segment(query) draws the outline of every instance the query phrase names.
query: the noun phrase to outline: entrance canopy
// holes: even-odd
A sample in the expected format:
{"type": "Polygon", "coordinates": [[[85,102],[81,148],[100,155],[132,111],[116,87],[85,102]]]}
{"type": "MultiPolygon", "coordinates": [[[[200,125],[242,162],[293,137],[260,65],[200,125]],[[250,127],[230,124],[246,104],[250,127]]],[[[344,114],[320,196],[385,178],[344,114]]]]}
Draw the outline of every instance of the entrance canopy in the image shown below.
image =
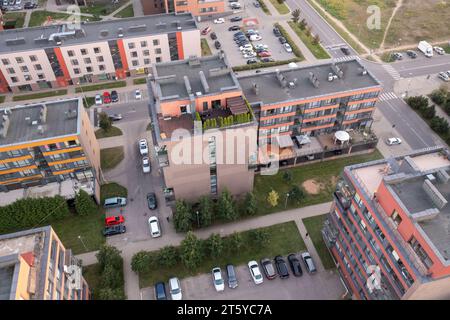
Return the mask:
{"type": "Polygon", "coordinates": [[[282,148],[292,147],[294,144],[290,136],[288,135],[281,135],[283,136],[278,136],[277,139],[279,147],[282,148]]]}

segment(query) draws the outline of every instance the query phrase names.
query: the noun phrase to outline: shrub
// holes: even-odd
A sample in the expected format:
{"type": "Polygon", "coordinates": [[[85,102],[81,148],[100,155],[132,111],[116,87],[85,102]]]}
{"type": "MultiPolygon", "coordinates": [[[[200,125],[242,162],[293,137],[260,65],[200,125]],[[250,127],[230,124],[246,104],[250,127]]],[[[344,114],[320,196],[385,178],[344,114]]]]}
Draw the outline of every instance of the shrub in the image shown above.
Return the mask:
{"type": "Polygon", "coordinates": [[[274,207],[278,205],[279,195],[275,190],[273,190],[269,192],[267,199],[268,203],[273,207],[274,207]]]}
{"type": "Polygon", "coordinates": [[[303,189],[296,185],[293,185],[289,192],[289,199],[297,202],[298,203],[302,201],[306,196],[305,192],[303,189]]]}
{"type": "Polygon", "coordinates": [[[177,248],[169,245],[164,247],[159,250],[157,256],[157,260],[160,266],[169,268],[175,266],[178,262],[179,253],[177,248]]]}
{"type": "Polygon", "coordinates": [[[151,254],[148,252],[144,251],[140,251],[136,253],[135,253],[132,258],[131,265],[132,270],[137,273],[141,273],[146,271],[149,270],[151,263],[151,254]]]}
{"type": "Polygon", "coordinates": [[[254,230],[250,230],[249,233],[250,239],[256,243],[257,243],[263,247],[267,245],[269,241],[270,238],[268,232],[264,230],[260,229],[252,229],[254,230]]]}
{"type": "Polygon", "coordinates": [[[226,220],[234,220],[238,218],[238,213],[236,209],[235,210],[234,202],[231,195],[228,191],[229,190],[224,190],[221,194],[217,204],[219,217],[226,220]]]}
{"type": "Polygon", "coordinates": [[[439,90],[434,90],[430,95],[430,99],[435,103],[439,105],[443,105],[448,99],[448,94],[445,90],[441,89],[437,89],[439,90]]]}
{"type": "Polygon", "coordinates": [[[112,121],[109,117],[105,112],[101,112],[99,115],[99,127],[105,131],[105,132],[111,129],[112,125],[112,121]]]}
{"type": "Polygon", "coordinates": [[[416,110],[420,111],[428,107],[428,100],[426,97],[422,96],[414,96],[406,99],[406,101],[410,107],[416,110]]]}
{"type": "Polygon", "coordinates": [[[177,200],[176,205],[174,217],[174,225],[177,232],[185,232],[189,230],[191,230],[191,209],[189,205],[184,201],[180,200],[177,200]]]}
{"type": "Polygon", "coordinates": [[[203,227],[209,226],[211,224],[214,214],[214,205],[212,201],[209,196],[204,196],[200,198],[199,203],[199,215],[200,225],[203,227]]]}
{"type": "Polygon", "coordinates": [[[293,177],[292,173],[289,169],[287,172],[286,170],[283,174],[283,180],[288,183],[292,181],[293,177]]]}
{"type": "Polygon", "coordinates": [[[244,245],[244,241],[241,233],[234,232],[234,233],[227,238],[227,247],[229,251],[239,251],[244,245]]]}
{"type": "Polygon", "coordinates": [[[180,248],[180,257],[182,261],[186,268],[191,269],[191,270],[195,268],[199,265],[203,258],[203,248],[202,241],[198,239],[192,231],[189,231],[184,239],[181,243],[180,248]]]}
{"type": "Polygon", "coordinates": [[[449,129],[449,125],[446,119],[443,118],[438,116],[436,116],[432,118],[430,122],[430,126],[432,129],[433,130],[438,133],[441,134],[447,133],[449,129]]]}
{"type": "Polygon", "coordinates": [[[100,265],[100,274],[101,276],[99,288],[99,299],[106,300],[114,300],[125,299],[124,289],[123,268],[123,260],[118,249],[112,246],[104,245],[96,255],[100,265]]]}
{"type": "Polygon", "coordinates": [[[211,234],[209,238],[207,239],[205,243],[208,253],[209,257],[215,258],[220,257],[224,250],[224,241],[219,234],[211,234]]]}
{"type": "Polygon", "coordinates": [[[246,195],[245,202],[244,200],[245,213],[248,215],[255,215],[257,212],[257,201],[256,197],[253,192],[248,192],[246,195]]]}
{"type": "Polygon", "coordinates": [[[423,117],[423,118],[428,119],[432,119],[436,114],[435,105],[428,107],[422,110],[421,113],[423,117]]]}
{"type": "Polygon", "coordinates": [[[83,216],[97,213],[98,212],[98,208],[91,196],[85,191],[81,189],[80,189],[75,198],[75,205],[76,211],[79,215],[83,216]]]}

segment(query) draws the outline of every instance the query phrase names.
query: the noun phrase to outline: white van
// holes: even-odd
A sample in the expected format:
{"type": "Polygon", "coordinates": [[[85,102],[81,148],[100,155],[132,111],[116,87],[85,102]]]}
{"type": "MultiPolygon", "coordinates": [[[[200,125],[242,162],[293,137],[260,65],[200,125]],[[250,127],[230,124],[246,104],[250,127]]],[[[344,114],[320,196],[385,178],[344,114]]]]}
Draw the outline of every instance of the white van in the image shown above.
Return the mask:
{"type": "Polygon", "coordinates": [[[157,217],[155,216],[153,216],[149,218],[148,222],[151,236],[154,238],[162,236],[161,235],[161,230],[159,222],[157,217]]]}
{"type": "Polygon", "coordinates": [[[127,199],[123,197],[115,197],[111,198],[108,198],[104,200],[104,204],[103,207],[106,208],[116,207],[121,206],[125,206],[127,203],[127,199]]]}

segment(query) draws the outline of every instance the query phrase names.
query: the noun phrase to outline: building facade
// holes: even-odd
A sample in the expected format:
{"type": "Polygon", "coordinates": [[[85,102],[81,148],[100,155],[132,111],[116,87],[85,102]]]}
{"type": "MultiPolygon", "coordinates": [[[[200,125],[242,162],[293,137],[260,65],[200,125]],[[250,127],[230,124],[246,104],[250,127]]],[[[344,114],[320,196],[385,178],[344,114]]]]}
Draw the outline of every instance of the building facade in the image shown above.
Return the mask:
{"type": "Polygon", "coordinates": [[[49,226],[8,234],[0,235],[0,300],[89,300],[91,295],[88,285],[80,272],[79,282],[73,288],[69,283],[71,279],[69,274],[72,266],[79,266],[81,262],[76,259],[70,249],[66,249],[51,227],[49,226]]]}
{"type": "Polygon", "coordinates": [[[324,240],[332,255],[342,279],[354,299],[450,299],[450,236],[448,232],[450,213],[448,202],[450,198],[450,152],[440,146],[416,151],[404,156],[374,161],[346,167],[335,191],[333,204],[322,231],[324,240]]]}
{"type": "Polygon", "coordinates": [[[161,13],[191,13],[195,16],[211,16],[225,12],[225,0],[142,0],[144,14],[149,15],[161,13]]]}
{"type": "Polygon", "coordinates": [[[21,198],[30,197],[61,195],[67,199],[73,199],[80,188],[92,195],[99,203],[100,197],[100,178],[101,174],[99,145],[89,118],[83,106],[81,97],[72,99],[60,100],[0,109],[0,205],[5,205],[21,198]]]}
{"type": "Polygon", "coordinates": [[[201,54],[200,41],[200,33],[191,13],[184,14],[167,14],[85,23],[78,26],[68,24],[42,27],[7,30],[0,33],[0,92],[22,92],[65,87],[69,85],[79,85],[148,74],[151,64],[182,59],[191,55],[201,54]]]}
{"type": "Polygon", "coordinates": [[[218,55],[200,58],[194,57],[184,61],[155,64],[149,79],[150,110],[153,126],[152,134],[156,145],[157,159],[164,177],[166,200],[183,199],[194,201],[204,195],[216,196],[226,188],[234,195],[241,196],[253,189],[254,167],[256,156],[256,135],[257,125],[251,109],[244,99],[239,84],[224,55],[218,55]]]}

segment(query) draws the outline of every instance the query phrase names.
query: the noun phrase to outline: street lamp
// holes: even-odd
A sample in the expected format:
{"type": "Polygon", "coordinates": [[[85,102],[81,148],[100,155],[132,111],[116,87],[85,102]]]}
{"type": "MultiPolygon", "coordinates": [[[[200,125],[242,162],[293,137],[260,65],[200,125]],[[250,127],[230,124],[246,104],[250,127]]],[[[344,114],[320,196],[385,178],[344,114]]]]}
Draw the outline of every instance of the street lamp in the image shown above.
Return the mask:
{"type": "Polygon", "coordinates": [[[289,196],[289,193],[287,193],[286,196],[285,205],[285,209],[286,209],[289,196]]]}
{"type": "Polygon", "coordinates": [[[197,219],[198,228],[200,228],[199,217],[199,212],[197,209],[196,213],[197,219]]]}
{"type": "Polygon", "coordinates": [[[88,249],[84,243],[80,234],[78,237],[79,241],[80,240],[86,251],[88,251],[88,249]]]}
{"type": "Polygon", "coordinates": [[[87,100],[83,90],[80,82],[78,80],[77,85],[78,85],[80,89],[85,103],[85,106],[87,109],[88,105],[87,100]]]}

